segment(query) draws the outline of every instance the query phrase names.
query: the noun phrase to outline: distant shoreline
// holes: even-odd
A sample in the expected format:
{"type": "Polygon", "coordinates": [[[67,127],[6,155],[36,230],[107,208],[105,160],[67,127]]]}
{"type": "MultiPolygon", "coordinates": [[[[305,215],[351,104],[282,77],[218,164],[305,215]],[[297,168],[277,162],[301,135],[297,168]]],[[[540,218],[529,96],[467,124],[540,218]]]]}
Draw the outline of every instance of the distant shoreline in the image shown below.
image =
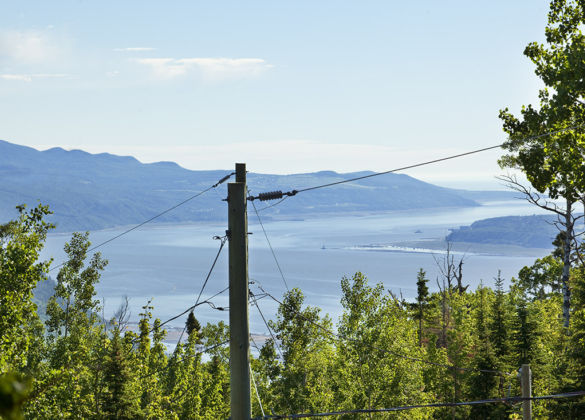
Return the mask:
{"type": "MultiPolygon", "coordinates": [[[[552,251],[552,245],[550,249],[542,248],[530,248],[513,245],[487,244],[477,243],[455,242],[450,242],[451,254],[458,255],[477,255],[507,257],[516,257],[533,256],[537,257],[547,255],[552,251]]],[[[350,250],[354,250],[378,252],[390,252],[436,254],[446,254],[447,242],[438,238],[436,239],[417,241],[407,241],[388,244],[359,245],[345,248],[350,250]]]]}
{"type": "MultiPolygon", "coordinates": [[[[288,222],[325,219],[339,219],[349,217],[357,217],[364,218],[368,217],[410,215],[418,213],[423,214],[434,211],[443,212],[451,210],[459,210],[467,208],[480,207],[488,207],[491,205],[500,205],[508,203],[516,203],[516,200],[503,201],[499,200],[497,201],[486,201],[477,206],[460,206],[438,207],[406,209],[388,210],[357,211],[339,212],[309,212],[296,215],[288,214],[270,214],[262,215],[263,222],[288,222]]],[[[139,228],[141,229],[166,228],[175,228],[179,227],[204,225],[211,226],[227,226],[227,208],[226,211],[226,219],[221,218],[209,220],[170,222],[151,222],[139,228]]],[[[129,224],[89,230],[91,232],[123,231],[132,228],[139,223],[129,224]]],[[[78,231],[86,231],[83,229],[66,231],[54,230],[48,234],[52,236],[66,236],[78,231]]],[[[248,221],[249,225],[257,225],[257,219],[250,207],[248,210],[248,221]]]]}

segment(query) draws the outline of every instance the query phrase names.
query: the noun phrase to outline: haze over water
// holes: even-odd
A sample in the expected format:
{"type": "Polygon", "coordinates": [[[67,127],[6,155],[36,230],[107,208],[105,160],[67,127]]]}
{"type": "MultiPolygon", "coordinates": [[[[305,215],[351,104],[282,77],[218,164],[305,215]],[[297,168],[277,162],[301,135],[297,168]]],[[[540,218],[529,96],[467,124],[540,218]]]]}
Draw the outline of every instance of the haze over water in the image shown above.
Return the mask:
{"type": "MultiPolygon", "coordinates": [[[[385,246],[405,241],[421,241],[444,238],[449,230],[484,218],[511,215],[532,215],[539,211],[521,200],[509,202],[495,202],[472,208],[421,210],[358,216],[325,217],[302,220],[263,221],[289,287],[299,287],[306,297],[306,303],[320,307],[336,321],[341,313],[340,296],[340,279],[360,271],[368,277],[370,284],[382,282],[387,289],[408,299],[416,296],[416,275],[420,267],[426,270],[430,289],[437,290],[435,279],[441,275],[434,260],[442,258],[441,252],[410,252],[370,247],[385,246]]],[[[100,250],[109,263],[97,287],[99,299],[105,298],[105,315],[109,318],[126,294],[130,299],[132,321],[136,321],[143,305],[153,297],[154,316],[165,320],[193,305],[219,246],[219,241],[212,239],[214,235],[224,236],[226,227],[222,224],[193,224],[183,225],[147,225],[104,246],[100,250]]],[[[546,250],[530,250],[512,256],[506,247],[502,247],[502,255],[484,255],[471,249],[464,255],[463,282],[473,288],[482,283],[491,287],[499,269],[507,282],[519,269],[546,254],[546,250]]],[[[249,207],[249,257],[250,279],[262,285],[266,291],[280,299],[286,290],[255,214],[249,207]]],[[[227,243],[201,299],[203,300],[228,286],[227,243]]],[[[56,265],[64,259],[63,244],[70,238],[70,234],[50,234],[42,257],[54,256],[56,265]]],[[[228,319],[228,313],[216,311],[205,305],[196,309],[196,315],[203,324],[228,319]]],[[[268,332],[255,307],[250,305],[251,332],[264,334],[268,332]]],[[[93,232],[90,236],[91,243],[98,244],[125,230],[120,228],[93,232]]],[[[265,316],[274,320],[277,306],[269,297],[258,302],[265,316]]],[[[213,299],[217,306],[228,306],[228,292],[213,299]]],[[[184,319],[177,319],[170,326],[182,327],[184,319]]],[[[261,293],[254,283],[250,290],[261,293]]]]}

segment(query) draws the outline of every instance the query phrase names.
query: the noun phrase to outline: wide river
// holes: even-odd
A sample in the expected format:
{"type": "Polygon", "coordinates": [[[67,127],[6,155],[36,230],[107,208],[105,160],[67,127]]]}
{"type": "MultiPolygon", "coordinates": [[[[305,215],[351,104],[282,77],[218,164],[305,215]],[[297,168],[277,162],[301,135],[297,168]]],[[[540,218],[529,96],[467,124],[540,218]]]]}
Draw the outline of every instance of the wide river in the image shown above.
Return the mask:
{"type": "MultiPolygon", "coordinates": [[[[444,258],[440,251],[400,249],[387,246],[406,241],[420,241],[442,238],[453,228],[484,218],[509,215],[530,215],[538,211],[521,200],[509,202],[494,202],[473,208],[424,210],[357,216],[333,217],[289,221],[264,221],[265,227],[289,287],[298,287],[303,291],[308,304],[319,306],[336,321],[340,314],[340,279],[361,270],[372,284],[380,282],[395,294],[410,298],[416,296],[416,275],[420,267],[426,270],[431,290],[437,289],[435,280],[440,274],[435,260],[444,258]],[[370,245],[381,245],[385,247],[371,249],[370,245]]],[[[213,239],[214,235],[223,236],[226,228],[223,224],[195,224],[181,225],[147,225],[105,245],[100,250],[109,263],[97,288],[99,298],[105,300],[105,315],[109,317],[119,305],[124,294],[130,298],[132,320],[136,321],[143,305],[152,298],[155,316],[164,320],[182,311],[193,304],[218,249],[219,241],[213,239]]],[[[546,254],[546,250],[529,250],[514,252],[502,247],[501,252],[481,252],[471,249],[464,256],[464,282],[474,289],[480,282],[491,287],[499,269],[507,282],[523,266],[531,264],[535,258],[546,254]]],[[[280,299],[286,289],[255,214],[249,213],[249,249],[250,279],[260,283],[266,291],[280,299]]],[[[227,249],[226,244],[201,300],[228,286],[227,249]]],[[[64,259],[63,246],[70,234],[50,234],[43,254],[44,258],[52,256],[58,264],[64,259]]],[[[213,310],[206,305],[197,309],[196,315],[201,322],[227,321],[228,313],[213,310]]],[[[265,335],[267,331],[255,307],[250,306],[251,332],[265,335]]],[[[124,228],[92,232],[90,238],[95,245],[124,231],[124,228]]],[[[276,304],[268,298],[258,302],[266,318],[275,319],[276,304]]],[[[213,299],[217,306],[228,306],[227,292],[213,299]]],[[[183,318],[170,324],[176,327],[183,326],[183,318]]],[[[258,291],[253,284],[251,290],[258,291]]]]}

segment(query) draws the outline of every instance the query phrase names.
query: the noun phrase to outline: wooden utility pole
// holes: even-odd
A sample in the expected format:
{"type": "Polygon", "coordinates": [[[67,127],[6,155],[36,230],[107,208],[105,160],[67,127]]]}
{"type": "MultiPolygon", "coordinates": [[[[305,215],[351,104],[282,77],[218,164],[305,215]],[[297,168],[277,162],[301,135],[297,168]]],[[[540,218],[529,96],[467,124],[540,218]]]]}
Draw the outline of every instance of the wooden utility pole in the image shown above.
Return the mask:
{"type": "MultiPolygon", "coordinates": [[[[529,364],[522,364],[521,369],[520,375],[522,396],[524,398],[532,398],[531,379],[531,370],[529,364]]],[[[526,400],[522,402],[522,407],[523,420],[532,420],[532,400],[526,400]]]]}
{"type": "Polygon", "coordinates": [[[247,220],[246,165],[242,163],[236,163],[236,183],[228,183],[229,269],[229,292],[230,350],[230,384],[231,388],[230,403],[232,420],[249,420],[251,416],[250,383],[249,350],[248,299],[248,241],[247,220]]]}

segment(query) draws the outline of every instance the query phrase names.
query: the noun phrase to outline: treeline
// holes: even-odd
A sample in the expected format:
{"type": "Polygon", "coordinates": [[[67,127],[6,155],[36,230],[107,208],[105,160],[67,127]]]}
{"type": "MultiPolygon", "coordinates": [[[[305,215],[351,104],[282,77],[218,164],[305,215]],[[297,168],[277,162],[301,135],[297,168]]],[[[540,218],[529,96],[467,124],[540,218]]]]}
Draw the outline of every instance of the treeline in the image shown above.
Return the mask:
{"type": "MultiPolygon", "coordinates": [[[[390,407],[440,402],[455,402],[520,395],[517,369],[526,362],[533,368],[533,395],[545,395],[585,389],[585,278],[583,265],[575,258],[569,281],[573,292],[570,329],[563,328],[561,291],[562,249],[522,270],[507,290],[498,275],[494,289],[482,286],[470,292],[463,284],[452,260],[446,259],[447,270],[438,292],[430,293],[424,271],[417,273],[418,296],[415,302],[407,302],[386,291],[381,284],[370,286],[362,273],[341,280],[343,316],[335,324],[317,308],[304,305],[302,292],[295,288],[283,296],[274,320],[268,321],[277,341],[268,339],[251,358],[252,372],[264,413],[283,414],[390,407]]],[[[22,208],[20,218],[0,227],[0,401],[5,418],[17,418],[21,410],[26,418],[141,419],[212,419],[229,417],[229,331],[222,322],[201,327],[192,313],[187,320],[185,338],[172,354],[165,353],[165,332],[160,320],[152,318],[150,304],[144,306],[137,333],[126,329],[123,307],[108,323],[101,316],[100,302],[95,299],[95,286],[107,262],[98,254],[88,256],[88,234],[75,234],[65,247],[69,260],[58,270],[56,291],[47,304],[45,324],[40,321],[33,299],[33,288],[45,277],[50,263],[37,261],[50,225],[42,220],[49,210],[41,205],[29,211],[22,208]]],[[[378,415],[369,418],[441,419],[446,418],[518,418],[521,404],[488,404],[469,407],[428,408],[378,415]]],[[[533,402],[535,418],[578,418],[585,409],[584,399],[533,402]]],[[[262,416],[258,399],[252,391],[253,415],[262,416]]]]}

